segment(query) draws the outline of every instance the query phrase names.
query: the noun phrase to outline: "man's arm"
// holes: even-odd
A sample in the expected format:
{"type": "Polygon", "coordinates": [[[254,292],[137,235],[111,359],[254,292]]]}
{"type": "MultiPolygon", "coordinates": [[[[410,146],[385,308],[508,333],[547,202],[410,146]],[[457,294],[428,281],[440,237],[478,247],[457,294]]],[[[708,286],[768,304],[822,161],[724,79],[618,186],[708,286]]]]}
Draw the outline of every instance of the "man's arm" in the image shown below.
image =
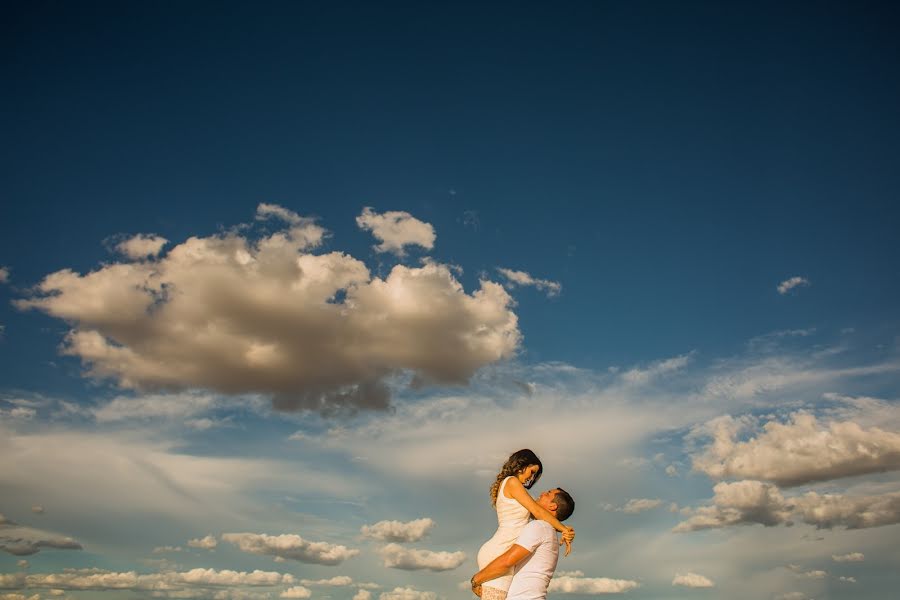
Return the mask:
{"type": "Polygon", "coordinates": [[[470,581],[473,591],[480,597],[480,588],[483,583],[504,575],[513,567],[530,556],[532,552],[517,544],[513,544],[506,552],[502,554],[473,576],[470,581]]]}

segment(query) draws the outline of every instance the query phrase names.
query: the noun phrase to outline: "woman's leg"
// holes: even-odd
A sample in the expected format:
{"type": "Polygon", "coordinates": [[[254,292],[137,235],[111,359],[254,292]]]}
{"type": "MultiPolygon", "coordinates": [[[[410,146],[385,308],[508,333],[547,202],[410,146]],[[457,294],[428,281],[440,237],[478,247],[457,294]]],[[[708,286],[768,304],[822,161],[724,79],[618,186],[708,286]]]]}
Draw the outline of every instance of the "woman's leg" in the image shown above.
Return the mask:
{"type": "Polygon", "coordinates": [[[507,591],[485,586],[482,586],[482,591],[481,600],[505,600],[507,595],[507,591]]]}

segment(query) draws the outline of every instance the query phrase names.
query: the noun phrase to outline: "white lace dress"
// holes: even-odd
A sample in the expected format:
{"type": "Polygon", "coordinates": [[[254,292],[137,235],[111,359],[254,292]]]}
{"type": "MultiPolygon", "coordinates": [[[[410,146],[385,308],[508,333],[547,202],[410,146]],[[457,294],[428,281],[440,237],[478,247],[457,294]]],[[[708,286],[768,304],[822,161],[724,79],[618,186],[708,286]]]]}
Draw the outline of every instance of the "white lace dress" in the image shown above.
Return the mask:
{"type": "MultiPolygon", "coordinates": [[[[507,477],[501,484],[498,490],[496,505],[498,528],[494,535],[482,545],[477,556],[478,568],[482,569],[499,556],[508,550],[516,541],[523,528],[530,520],[530,512],[516,500],[508,498],[504,495],[505,486],[511,477],[507,477]]],[[[482,600],[498,597],[493,593],[496,589],[502,593],[500,597],[504,597],[512,581],[513,573],[511,569],[508,574],[484,583],[482,600]]]]}

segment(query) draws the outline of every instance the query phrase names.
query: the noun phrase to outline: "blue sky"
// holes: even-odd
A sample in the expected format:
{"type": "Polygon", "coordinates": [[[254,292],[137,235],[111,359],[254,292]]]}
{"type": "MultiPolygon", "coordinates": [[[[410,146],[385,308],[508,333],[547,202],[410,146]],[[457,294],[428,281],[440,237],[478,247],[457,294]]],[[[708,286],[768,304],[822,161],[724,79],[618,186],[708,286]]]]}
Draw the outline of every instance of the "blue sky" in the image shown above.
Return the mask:
{"type": "Polygon", "coordinates": [[[34,2],[11,10],[3,25],[0,274],[0,450],[0,598],[303,597],[343,600],[430,600],[457,597],[495,520],[485,491],[508,453],[532,446],[546,463],[542,488],[562,485],[576,496],[576,545],[551,596],[580,598],[609,593],[636,598],[881,598],[897,585],[900,447],[897,244],[900,155],[898,12],[886,3],[512,3],[152,4],[34,2]]]}

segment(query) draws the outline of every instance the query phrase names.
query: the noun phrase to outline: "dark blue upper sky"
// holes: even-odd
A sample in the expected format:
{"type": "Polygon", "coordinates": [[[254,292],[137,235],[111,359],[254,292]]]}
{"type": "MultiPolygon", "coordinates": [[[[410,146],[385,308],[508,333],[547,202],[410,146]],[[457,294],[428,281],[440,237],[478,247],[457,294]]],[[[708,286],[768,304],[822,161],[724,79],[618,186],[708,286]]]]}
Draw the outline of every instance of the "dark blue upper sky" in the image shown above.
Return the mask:
{"type": "Polygon", "coordinates": [[[0,264],[11,268],[11,284],[2,289],[0,360],[8,387],[62,389],[71,384],[78,367],[51,369],[64,325],[36,313],[21,314],[8,304],[22,289],[61,267],[86,272],[110,257],[101,242],[113,234],[155,232],[175,242],[250,220],[258,202],[274,202],[319,219],[334,235],[326,246],[379,262],[353,221],[363,206],[408,211],[437,229],[436,259],[465,266],[464,284],[471,290],[481,272],[506,265],[563,283],[563,294],[550,300],[528,289],[516,295],[527,360],[562,360],[594,369],[688,352],[726,354],[754,335],[781,328],[814,327],[833,334],[845,327],[898,332],[900,297],[896,265],[900,176],[900,12],[890,3],[572,2],[562,6],[545,3],[96,3],[30,2],[8,7],[2,25],[2,224],[0,264]],[[781,297],[774,286],[793,275],[807,277],[812,287],[781,297]]]}

